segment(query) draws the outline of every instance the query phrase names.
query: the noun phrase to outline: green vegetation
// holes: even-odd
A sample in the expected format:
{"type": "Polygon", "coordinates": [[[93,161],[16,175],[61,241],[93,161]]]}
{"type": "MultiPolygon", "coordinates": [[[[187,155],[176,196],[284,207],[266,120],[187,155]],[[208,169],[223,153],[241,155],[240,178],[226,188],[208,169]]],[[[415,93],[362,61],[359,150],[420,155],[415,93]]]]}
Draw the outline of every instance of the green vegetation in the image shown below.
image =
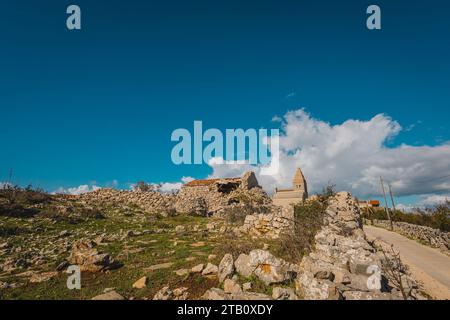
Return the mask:
{"type": "MultiPolygon", "coordinates": [[[[404,222],[434,228],[446,232],[450,232],[450,200],[426,209],[415,209],[414,212],[408,213],[398,210],[391,210],[390,213],[393,221],[400,222],[404,222]]],[[[384,209],[372,210],[366,210],[363,211],[363,217],[369,220],[375,219],[378,220],[387,220],[388,218],[384,209]]]]}

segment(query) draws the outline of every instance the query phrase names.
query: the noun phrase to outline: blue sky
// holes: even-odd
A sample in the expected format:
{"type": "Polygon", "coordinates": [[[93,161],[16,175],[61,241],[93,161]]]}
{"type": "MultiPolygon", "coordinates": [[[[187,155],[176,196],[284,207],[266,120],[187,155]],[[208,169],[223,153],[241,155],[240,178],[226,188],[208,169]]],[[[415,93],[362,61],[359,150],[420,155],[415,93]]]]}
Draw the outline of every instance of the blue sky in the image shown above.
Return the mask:
{"type": "MultiPolygon", "coordinates": [[[[447,1],[375,1],[382,9],[382,30],[370,31],[365,27],[367,1],[107,1],[49,1],[5,1],[1,6],[0,95],[1,127],[3,134],[0,162],[0,181],[7,179],[9,169],[13,168],[15,181],[23,185],[31,183],[51,191],[85,184],[126,186],[138,180],[153,182],[177,182],[184,176],[202,178],[215,172],[208,165],[176,166],[171,163],[171,132],[177,128],[192,128],[194,120],[202,120],[206,128],[273,128],[272,117],[303,108],[315,119],[338,126],[350,119],[368,121],[382,112],[403,128],[384,142],[386,148],[397,148],[401,145],[437,147],[448,144],[450,136],[448,121],[450,117],[450,50],[448,13],[450,6],[447,1]],[[65,28],[66,8],[70,4],[80,5],[82,13],[82,30],[70,31],[65,28]]],[[[449,193],[445,183],[442,192],[440,188],[417,189],[401,192],[408,202],[415,202],[421,195],[449,193]]],[[[441,175],[429,169],[431,180],[441,175]]],[[[446,149],[434,157],[446,156],[446,149]]],[[[439,170],[450,169],[439,163],[439,170]]]]}

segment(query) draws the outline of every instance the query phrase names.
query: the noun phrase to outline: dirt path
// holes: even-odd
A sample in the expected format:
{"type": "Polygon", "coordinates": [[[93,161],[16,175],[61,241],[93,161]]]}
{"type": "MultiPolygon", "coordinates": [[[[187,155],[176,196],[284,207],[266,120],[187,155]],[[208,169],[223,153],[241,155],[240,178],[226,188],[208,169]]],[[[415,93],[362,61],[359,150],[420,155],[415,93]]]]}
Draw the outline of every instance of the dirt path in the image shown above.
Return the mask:
{"type": "Polygon", "coordinates": [[[384,229],[371,226],[364,226],[364,231],[369,238],[377,238],[385,242],[393,245],[396,250],[400,252],[401,259],[409,267],[411,272],[416,279],[421,282],[425,291],[433,297],[439,299],[450,299],[450,258],[436,249],[425,246],[415,241],[409,239],[397,233],[389,231],[384,229]]]}

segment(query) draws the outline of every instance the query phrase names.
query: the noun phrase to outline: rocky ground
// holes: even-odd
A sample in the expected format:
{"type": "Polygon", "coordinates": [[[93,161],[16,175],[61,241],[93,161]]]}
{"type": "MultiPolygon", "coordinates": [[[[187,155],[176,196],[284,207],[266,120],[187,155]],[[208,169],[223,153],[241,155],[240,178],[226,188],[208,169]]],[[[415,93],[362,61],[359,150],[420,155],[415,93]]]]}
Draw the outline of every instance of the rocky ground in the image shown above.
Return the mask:
{"type": "MultiPolygon", "coordinates": [[[[228,232],[233,226],[222,219],[188,215],[164,217],[159,214],[151,213],[136,205],[117,204],[103,199],[95,203],[83,197],[52,196],[50,202],[24,205],[31,214],[17,216],[5,215],[0,216],[0,298],[5,299],[90,299],[107,292],[106,298],[121,296],[126,299],[152,299],[164,287],[170,287],[169,298],[199,299],[208,289],[219,285],[216,271],[223,256],[227,251],[249,252],[250,248],[269,247],[267,241],[231,236],[228,232]],[[82,272],[81,290],[68,290],[66,284],[68,276],[65,272],[67,265],[80,264],[82,272]]],[[[267,293],[270,291],[255,278],[248,281],[254,289],[267,293]]]]}
{"type": "MultiPolygon", "coordinates": [[[[292,246],[293,237],[264,237],[264,233],[243,233],[243,219],[227,219],[223,217],[209,217],[194,215],[152,212],[135,202],[113,201],[110,190],[107,195],[103,197],[98,192],[92,197],[47,196],[12,206],[3,201],[0,213],[0,298],[5,299],[202,299],[291,299],[402,299],[402,295],[395,282],[388,279],[388,272],[384,273],[383,287],[375,290],[367,289],[367,266],[374,264],[381,268],[388,258],[380,253],[375,244],[366,241],[358,210],[352,197],[347,193],[340,193],[330,200],[324,213],[323,225],[315,237],[313,250],[295,247],[302,255],[293,255],[286,247],[286,242],[292,246]],[[67,285],[68,275],[65,270],[71,265],[78,265],[82,269],[81,290],[68,290],[67,285]]],[[[408,286],[408,299],[424,298],[417,286],[402,268],[394,266],[408,286]]],[[[269,213],[267,222],[257,211],[266,231],[268,220],[278,227],[282,224],[269,213]]],[[[290,226],[289,233],[296,229],[290,226]]]]}

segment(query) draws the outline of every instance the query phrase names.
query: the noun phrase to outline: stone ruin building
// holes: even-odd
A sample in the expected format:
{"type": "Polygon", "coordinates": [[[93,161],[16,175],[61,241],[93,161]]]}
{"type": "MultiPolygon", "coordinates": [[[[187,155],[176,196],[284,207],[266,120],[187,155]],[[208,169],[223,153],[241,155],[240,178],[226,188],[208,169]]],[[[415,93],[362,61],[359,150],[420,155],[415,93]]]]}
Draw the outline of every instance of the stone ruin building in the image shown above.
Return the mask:
{"type": "Polygon", "coordinates": [[[177,196],[175,207],[176,211],[182,213],[197,213],[201,215],[211,215],[228,206],[248,201],[252,202],[255,201],[262,205],[270,204],[271,200],[259,185],[254,172],[249,171],[241,177],[231,178],[210,179],[200,180],[194,180],[183,185],[177,196]]]}
{"type": "Polygon", "coordinates": [[[273,204],[285,207],[287,207],[293,204],[297,204],[303,202],[308,198],[307,185],[306,181],[302,172],[300,168],[297,168],[295,174],[293,178],[292,183],[293,184],[292,189],[280,189],[276,188],[275,193],[273,197],[273,204]]]}

